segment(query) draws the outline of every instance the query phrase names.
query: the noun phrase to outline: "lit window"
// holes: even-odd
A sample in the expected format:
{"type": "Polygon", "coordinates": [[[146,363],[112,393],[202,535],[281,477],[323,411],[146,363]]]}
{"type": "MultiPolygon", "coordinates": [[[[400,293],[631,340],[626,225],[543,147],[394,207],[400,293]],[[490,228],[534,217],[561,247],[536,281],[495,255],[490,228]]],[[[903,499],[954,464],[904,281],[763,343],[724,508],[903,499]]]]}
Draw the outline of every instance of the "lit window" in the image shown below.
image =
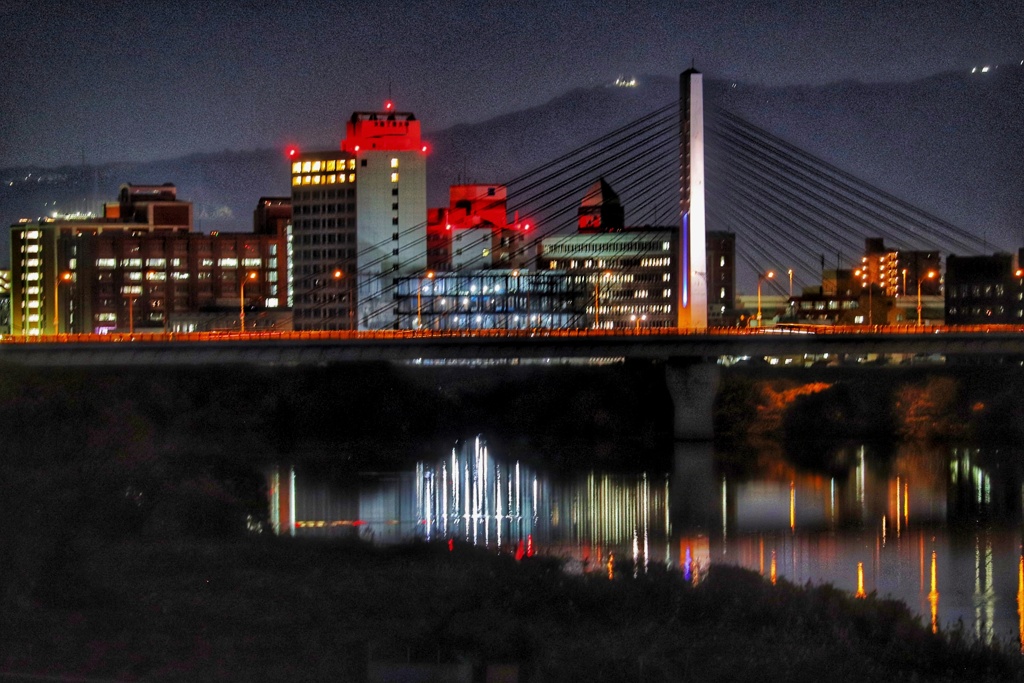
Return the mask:
{"type": "Polygon", "coordinates": [[[242,266],[248,268],[259,268],[261,265],[261,259],[257,258],[246,258],[242,260],[242,266]]]}
{"type": "Polygon", "coordinates": [[[302,176],[302,184],[305,185],[309,185],[311,182],[311,176],[307,175],[303,175],[305,176],[302,176]]]}
{"type": "Polygon", "coordinates": [[[356,181],[356,176],[354,173],[350,173],[348,177],[348,181],[351,183],[356,181]]]}
{"type": "Polygon", "coordinates": [[[396,158],[391,158],[390,163],[390,167],[393,168],[398,168],[399,166],[399,160],[396,158]]]}
{"type": "Polygon", "coordinates": [[[354,170],[356,166],[356,164],[355,159],[349,159],[348,162],[348,169],[350,170],[354,170]]]}
{"type": "Polygon", "coordinates": [[[315,172],[319,172],[321,169],[321,161],[317,160],[312,163],[312,166],[311,171],[315,173],[315,172]]]}
{"type": "Polygon", "coordinates": [[[154,268],[163,268],[166,264],[166,260],[162,258],[151,258],[146,260],[146,266],[154,268]]]}
{"type": "Polygon", "coordinates": [[[397,183],[399,178],[399,174],[397,172],[393,172],[392,174],[391,172],[391,182],[393,183],[397,183]]]}
{"type": "Polygon", "coordinates": [[[238,260],[235,258],[221,258],[218,262],[218,266],[229,268],[236,268],[238,265],[238,260]]]}
{"type": "Polygon", "coordinates": [[[142,272],[128,272],[127,275],[129,280],[134,281],[142,281],[142,272]]]}
{"type": "Polygon", "coordinates": [[[330,174],[326,176],[326,180],[327,184],[336,184],[337,182],[337,175],[335,174],[330,174]]]}
{"type": "Polygon", "coordinates": [[[295,174],[301,173],[302,167],[302,163],[300,162],[294,162],[292,165],[292,173],[295,174]]]}
{"type": "Polygon", "coordinates": [[[305,173],[310,173],[312,168],[312,162],[310,161],[305,161],[302,165],[302,172],[305,173]]]}
{"type": "Polygon", "coordinates": [[[32,240],[39,239],[40,235],[40,231],[34,230],[25,232],[25,239],[32,240]]]}
{"type": "Polygon", "coordinates": [[[292,177],[292,185],[296,185],[294,186],[300,185],[302,180],[302,176],[296,175],[292,177]]]}
{"type": "Polygon", "coordinates": [[[725,256],[721,256],[720,259],[720,267],[724,267],[726,265],[726,261],[725,256]]]}

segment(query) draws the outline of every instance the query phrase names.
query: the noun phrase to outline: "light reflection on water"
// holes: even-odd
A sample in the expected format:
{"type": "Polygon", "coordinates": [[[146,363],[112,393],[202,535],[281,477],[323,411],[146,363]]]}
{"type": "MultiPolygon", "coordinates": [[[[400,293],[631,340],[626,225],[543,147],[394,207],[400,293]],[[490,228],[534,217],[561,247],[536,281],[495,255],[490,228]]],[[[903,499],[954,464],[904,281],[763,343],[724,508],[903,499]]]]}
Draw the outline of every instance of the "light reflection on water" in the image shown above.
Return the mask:
{"type": "Polygon", "coordinates": [[[893,454],[879,454],[865,446],[854,446],[821,456],[828,468],[813,471],[794,467],[781,452],[768,447],[753,455],[715,453],[708,444],[677,444],[671,473],[606,474],[592,471],[561,477],[492,456],[482,438],[462,442],[448,454],[400,473],[364,473],[328,483],[281,466],[268,474],[272,520],[277,533],[296,535],[349,535],[389,544],[414,538],[469,543],[521,556],[536,553],[564,557],[569,570],[638,574],[657,564],[679,568],[688,580],[697,580],[711,563],[736,564],[760,573],[774,583],[778,577],[797,584],[831,583],[844,590],[900,599],[936,629],[958,624],[982,640],[1020,638],[1024,627],[1024,560],[1022,556],[1021,508],[1024,492],[1018,454],[972,448],[901,447],[893,454]]]}

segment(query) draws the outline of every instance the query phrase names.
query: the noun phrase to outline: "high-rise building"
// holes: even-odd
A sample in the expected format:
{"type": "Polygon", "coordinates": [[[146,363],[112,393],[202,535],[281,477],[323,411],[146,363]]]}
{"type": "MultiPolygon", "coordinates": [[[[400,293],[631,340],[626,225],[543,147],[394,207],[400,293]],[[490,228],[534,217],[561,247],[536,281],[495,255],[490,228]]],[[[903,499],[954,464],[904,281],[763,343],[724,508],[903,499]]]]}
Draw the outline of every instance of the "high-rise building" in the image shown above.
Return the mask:
{"type": "Polygon", "coordinates": [[[709,231],[706,235],[706,253],[709,320],[717,324],[723,324],[729,312],[736,309],[735,264],[735,233],[709,231]]]}
{"type": "Polygon", "coordinates": [[[426,147],[421,138],[420,123],[413,114],[393,111],[389,102],[383,112],[354,112],[346,126],[346,136],[339,151],[295,154],[292,158],[291,175],[293,218],[291,236],[291,276],[294,325],[297,330],[390,328],[397,325],[393,288],[398,277],[424,272],[427,266],[426,211],[426,147]]]}

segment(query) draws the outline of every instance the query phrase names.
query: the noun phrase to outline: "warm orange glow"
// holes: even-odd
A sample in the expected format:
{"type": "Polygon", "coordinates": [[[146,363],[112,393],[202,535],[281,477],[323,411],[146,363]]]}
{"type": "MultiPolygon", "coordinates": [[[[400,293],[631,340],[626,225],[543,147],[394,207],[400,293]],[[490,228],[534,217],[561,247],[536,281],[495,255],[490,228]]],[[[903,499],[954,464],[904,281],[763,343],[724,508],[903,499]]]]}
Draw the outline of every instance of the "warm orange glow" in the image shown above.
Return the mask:
{"type": "Polygon", "coordinates": [[[614,553],[609,553],[608,560],[606,565],[607,569],[608,577],[610,580],[614,578],[614,553]]]}
{"type": "Polygon", "coordinates": [[[1019,638],[1021,646],[1021,653],[1024,654],[1024,556],[1020,556],[1018,566],[1018,582],[1017,603],[1019,619],[1019,638]]]}
{"type": "Polygon", "coordinates": [[[762,577],[764,574],[764,545],[763,538],[759,538],[759,573],[762,577]]]}
{"type": "Polygon", "coordinates": [[[897,526],[897,537],[899,538],[901,531],[901,482],[900,477],[896,477],[896,515],[895,515],[897,526]]]}
{"type": "Polygon", "coordinates": [[[904,507],[904,525],[905,527],[909,525],[909,484],[906,482],[904,482],[904,495],[903,499],[904,507]]]}
{"type": "Polygon", "coordinates": [[[931,628],[933,633],[937,633],[938,627],[938,611],[939,593],[937,590],[937,572],[936,553],[933,549],[931,561],[931,589],[928,595],[931,611],[931,628]]]}
{"type": "Polygon", "coordinates": [[[435,273],[433,271],[429,271],[425,274],[428,279],[432,279],[435,277],[435,273]]]}
{"type": "Polygon", "coordinates": [[[934,279],[937,275],[938,274],[934,271],[929,271],[926,275],[927,279],[934,279]]]}
{"type": "Polygon", "coordinates": [[[258,276],[258,273],[253,271],[249,271],[245,276],[247,280],[253,281],[257,280],[258,276]]]}
{"type": "Polygon", "coordinates": [[[795,482],[791,480],[790,485],[790,525],[791,531],[795,531],[795,482]]]}
{"type": "Polygon", "coordinates": [[[60,280],[64,282],[69,282],[74,278],[71,272],[66,271],[60,274],[60,280]]]}
{"type": "Polygon", "coordinates": [[[863,562],[858,562],[857,569],[857,590],[855,594],[856,598],[862,599],[866,598],[866,593],[864,587],[864,581],[863,562]]]}
{"type": "Polygon", "coordinates": [[[344,277],[344,272],[340,269],[335,269],[332,274],[333,279],[340,279],[344,277]]]}
{"type": "Polygon", "coordinates": [[[776,585],[777,578],[777,574],[776,553],[773,549],[771,554],[770,571],[770,580],[772,585],[776,585]]]}
{"type": "Polygon", "coordinates": [[[775,275],[774,271],[768,271],[765,275],[766,279],[771,279],[775,277],[775,275]]]}

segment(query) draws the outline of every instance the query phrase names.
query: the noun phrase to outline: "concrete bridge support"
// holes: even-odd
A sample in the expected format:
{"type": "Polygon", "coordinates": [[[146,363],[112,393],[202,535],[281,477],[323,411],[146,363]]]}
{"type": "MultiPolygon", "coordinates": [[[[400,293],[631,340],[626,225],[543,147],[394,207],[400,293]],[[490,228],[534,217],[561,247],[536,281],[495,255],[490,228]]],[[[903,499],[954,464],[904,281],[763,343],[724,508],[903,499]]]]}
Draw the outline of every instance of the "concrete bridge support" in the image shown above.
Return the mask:
{"type": "Polygon", "coordinates": [[[674,436],[676,440],[691,441],[710,441],[713,437],[713,413],[714,401],[719,387],[720,371],[714,359],[686,358],[674,358],[665,364],[666,384],[673,401],[674,409],[674,436]]]}

